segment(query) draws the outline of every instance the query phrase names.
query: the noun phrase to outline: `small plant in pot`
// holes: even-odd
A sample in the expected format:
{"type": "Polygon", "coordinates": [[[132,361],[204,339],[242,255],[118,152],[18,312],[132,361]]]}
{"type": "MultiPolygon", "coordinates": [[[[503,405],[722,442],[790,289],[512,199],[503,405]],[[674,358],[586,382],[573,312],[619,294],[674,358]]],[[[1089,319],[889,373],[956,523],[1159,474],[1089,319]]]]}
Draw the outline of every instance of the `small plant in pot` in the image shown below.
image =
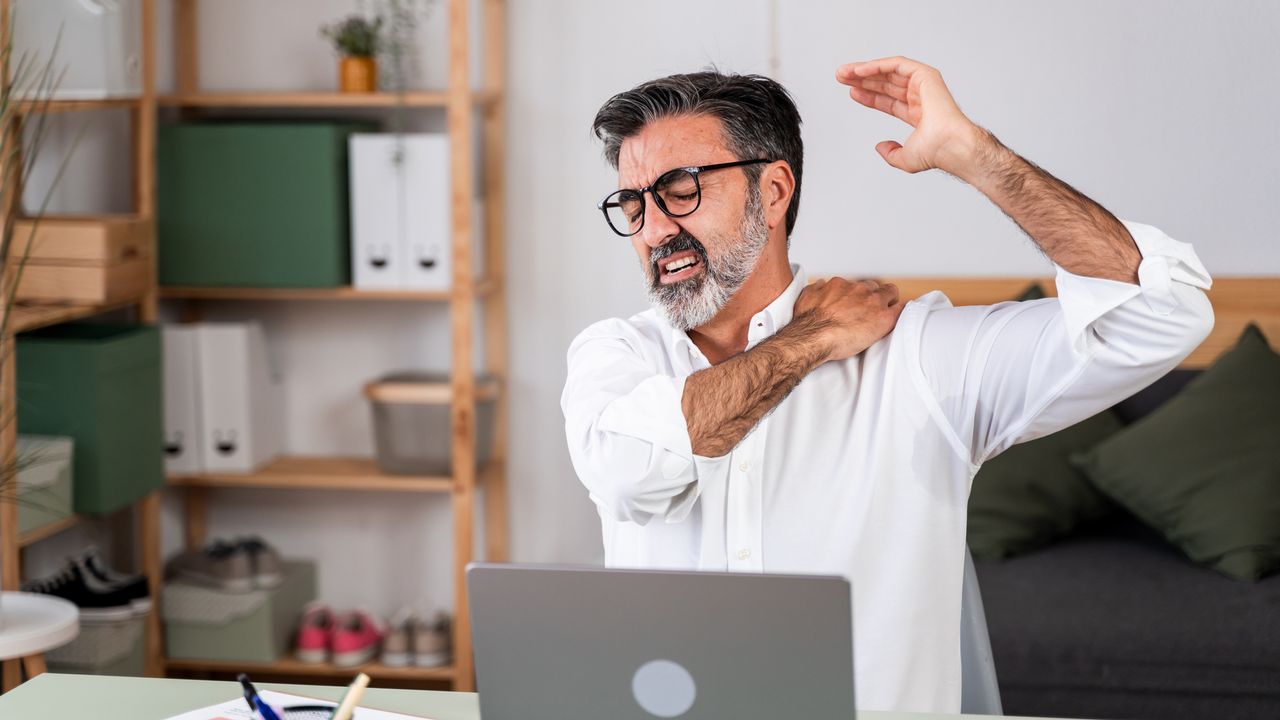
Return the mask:
{"type": "Polygon", "coordinates": [[[371,19],[355,14],[332,24],[321,27],[321,34],[332,42],[340,55],[340,89],[344,92],[374,92],[377,88],[377,67],[376,58],[381,42],[383,18],[379,17],[371,19]]]}

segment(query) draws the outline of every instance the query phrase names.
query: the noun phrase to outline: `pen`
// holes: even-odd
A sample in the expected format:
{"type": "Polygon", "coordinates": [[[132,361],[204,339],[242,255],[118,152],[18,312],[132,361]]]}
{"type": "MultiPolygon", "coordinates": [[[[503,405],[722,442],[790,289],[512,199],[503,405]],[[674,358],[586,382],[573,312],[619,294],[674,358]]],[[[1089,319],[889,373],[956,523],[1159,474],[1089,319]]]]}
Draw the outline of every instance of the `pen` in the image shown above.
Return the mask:
{"type": "Polygon", "coordinates": [[[368,675],[361,673],[352,681],[336,710],[330,720],[350,720],[352,714],[370,680],[368,675]]]}
{"type": "Polygon", "coordinates": [[[258,695],[246,674],[240,673],[237,679],[241,684],[244,691],[244,696],[251,710],[256,710],[264,720],[281,720],[278,714],[263,701],[258,695]]]}

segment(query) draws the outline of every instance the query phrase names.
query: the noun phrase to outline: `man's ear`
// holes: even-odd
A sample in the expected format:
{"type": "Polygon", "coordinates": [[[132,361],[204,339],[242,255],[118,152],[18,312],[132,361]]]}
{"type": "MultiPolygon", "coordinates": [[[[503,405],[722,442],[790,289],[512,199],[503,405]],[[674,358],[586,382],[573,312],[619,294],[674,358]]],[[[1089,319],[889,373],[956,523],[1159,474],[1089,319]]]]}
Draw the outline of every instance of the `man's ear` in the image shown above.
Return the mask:
{"type": "Polygon", "coordinates": [[[795,188],[795,179],[789,164],[785,161],[776,161],[765,166],[760,178],[761,201],[767,226],[771,230],[785,223],[786,216],[795,188]]]}

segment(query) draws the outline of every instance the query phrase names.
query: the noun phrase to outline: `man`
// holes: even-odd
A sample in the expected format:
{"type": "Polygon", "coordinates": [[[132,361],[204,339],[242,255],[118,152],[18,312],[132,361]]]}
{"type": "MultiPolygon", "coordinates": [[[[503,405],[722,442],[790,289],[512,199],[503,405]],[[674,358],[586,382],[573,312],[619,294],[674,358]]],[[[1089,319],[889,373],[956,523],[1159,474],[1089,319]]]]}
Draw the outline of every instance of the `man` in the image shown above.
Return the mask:
{"type": "MultiPolygon", "coordinates": [[[[1190,248],[1149,226],[1117,221],[1108,211],[1011,151],[961,113],[936,69],[897,57],[844,65],[835,76],[857,103],[892,114],[915,128],[904,144],[884,141],[875,148],[890,166],[909,173],[938,168],[976,187],[1019,225],[1057,266],[1058,299],[954,309],[939,292],[903,304],[894,285],[833,279],[808,285],[804,272],[786,256],[798,208],[803,164],[798,112],[785,90],[768,78],[707,72],[657,79],[611,98],[593,122],[621,187],[600,204],[613,231],[629,238],[640,260],[652,309],[625,320],[609,319],[587,328],[571,345],[562,403],[571,458],[601,517],[609,566],[838,574],[851,579],[854,593],[855,681],[859,708],[956,713],[960,699],[959,629],[967,499],[972,478],[983,462],[1016,443],[1040,437],[1089,417],[1159,378],[1193,350],[1212,328],[1208,275],[1190,248]]],[[[838,235],[857,239],[857,217],[838,235]]]]}

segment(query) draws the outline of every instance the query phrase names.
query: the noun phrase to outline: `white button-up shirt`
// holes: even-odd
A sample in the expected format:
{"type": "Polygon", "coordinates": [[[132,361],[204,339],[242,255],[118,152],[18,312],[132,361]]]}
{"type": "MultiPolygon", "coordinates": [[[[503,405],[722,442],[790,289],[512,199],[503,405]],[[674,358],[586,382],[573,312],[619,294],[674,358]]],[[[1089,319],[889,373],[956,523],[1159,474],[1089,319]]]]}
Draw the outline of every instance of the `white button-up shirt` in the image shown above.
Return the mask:
{"type": "MultiPolygon", "coordinates": [[[[957,713],[960,703],[960,617],[967,502],[972,478],[983,462],[1016,443],[1044,436],[1095,414],[1153,382],[1198,346],[1213,325],[1212,309],[1204,292],[1211,280],[1191,248],[1146,225],[1125,222],[1142,254],[1138,285],[1076,275],[1057,268],[1058,298],[955,308],[937,291],[907,304],[893,332],[855,357],[818,366],[725,457],[694,455],[681,405],[685,378],[711,365],[689,338],[651,309],[629,318],[600,321],[578,335],[568,352],[568,377],[561,399],[571,459],[602,520],[605,555],[608,566],[842,575],[852,582],[856,693],[858,708],[957,713]]],[[[797,265],[789,288],[750,321],[747,350],[788,324],[806,277],[797,265]]]]}

